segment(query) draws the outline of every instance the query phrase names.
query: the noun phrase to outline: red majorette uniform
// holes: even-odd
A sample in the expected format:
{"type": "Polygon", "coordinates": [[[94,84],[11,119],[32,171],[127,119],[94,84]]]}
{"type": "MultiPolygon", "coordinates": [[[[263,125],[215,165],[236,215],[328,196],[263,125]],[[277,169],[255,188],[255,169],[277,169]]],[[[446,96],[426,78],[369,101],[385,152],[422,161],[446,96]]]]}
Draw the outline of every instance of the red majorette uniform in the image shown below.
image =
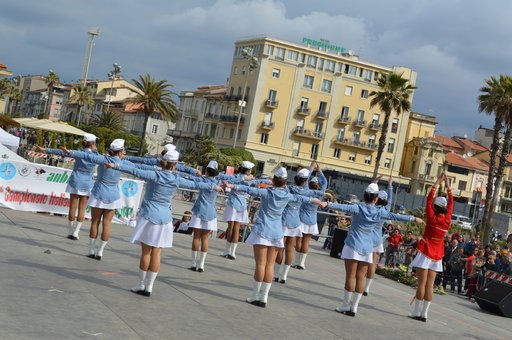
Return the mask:
{"type": "Polygon", "coordinates": [[[453,196],[451,190],[448,190],[447,212],[442,215],[435,214],[433,206],[436,189],[432,188],[427,198],[426,209],[426,224],[423,236],[419,241],[417,247],[418,251],[417,255],[411,264],[414,267],[433,270],[438,272],[442,272],[442,259],[444,255],[444,238],[450,227],[453,207],[453,196]]]}

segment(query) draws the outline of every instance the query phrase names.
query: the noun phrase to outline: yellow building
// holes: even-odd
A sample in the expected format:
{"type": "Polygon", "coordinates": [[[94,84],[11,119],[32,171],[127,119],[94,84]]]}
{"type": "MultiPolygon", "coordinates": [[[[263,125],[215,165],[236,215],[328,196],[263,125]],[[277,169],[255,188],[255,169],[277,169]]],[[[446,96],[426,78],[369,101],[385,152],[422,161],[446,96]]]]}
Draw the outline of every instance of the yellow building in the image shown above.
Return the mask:
{"type": "MultiPolygon", "coordinates": [[[[6,65],[1,63],[0,64],[0,78],[5,77],[12,76],[12,72],[8,70],[6,65]]],[[[6,102],[4,97],[0,97],[0,113],[4,113],[6,110],[6,102]]]]}
{"type": "Polygon", "coordinates": [[[437,124],[436,117],[415,112],[411,112],[409,116],[405,139],[406,143],[410,141],[415,137],[422,138],[426,138],[433,137],[435,132],[435,128],[437,124]]]}
{"type": "MultiPolygon", "coordinates": [[[[266,37],[237,41],[226,91],[225,102],[218,132],[218,144],[231,147],[236,139],[236,146],[250,150],[258,161],[258,171],[269,175],[281,163],[307,165],[315,158],[322,167],[341,171],[345,173],[370,177],[373,171],[383,114],[377,107],[370,108],[370,93],[378,90],[377,81],[380,74],[395,72],[408,79],[411,85],[416,85],[416,72],[404,67],[387,67],[363,61],[349,51],[325,42],[304,38],[302,45],[266,37]],[[255,69],[251,70],[244,48],[250,48],[260,65],[255,69]],[[238,125],[238,115],[242,109],[241,119],[238,125]]],[[[410,112],[405,112],[399,116],[392,112],[386,146],[381,161],[380,172],[398,177],[402,154],[401,146],[405,143],[410,112]]]]}

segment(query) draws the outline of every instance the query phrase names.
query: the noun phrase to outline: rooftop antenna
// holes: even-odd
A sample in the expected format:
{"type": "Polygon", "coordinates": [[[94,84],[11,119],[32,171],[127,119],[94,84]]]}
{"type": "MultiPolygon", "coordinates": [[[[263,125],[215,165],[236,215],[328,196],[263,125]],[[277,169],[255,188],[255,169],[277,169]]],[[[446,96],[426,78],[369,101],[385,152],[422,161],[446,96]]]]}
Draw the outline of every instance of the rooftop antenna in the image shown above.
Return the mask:
{"type": "Polygon", "coordinates": [[[99,35],[99,28],[91,28],[87,33],[89,36],[86,51],[83,68],[82,72],[81,81],[84,84],[86,84],[87,80],[90,62],[92,52],[92,48],[94,44],[94,38],[99,35]]]}

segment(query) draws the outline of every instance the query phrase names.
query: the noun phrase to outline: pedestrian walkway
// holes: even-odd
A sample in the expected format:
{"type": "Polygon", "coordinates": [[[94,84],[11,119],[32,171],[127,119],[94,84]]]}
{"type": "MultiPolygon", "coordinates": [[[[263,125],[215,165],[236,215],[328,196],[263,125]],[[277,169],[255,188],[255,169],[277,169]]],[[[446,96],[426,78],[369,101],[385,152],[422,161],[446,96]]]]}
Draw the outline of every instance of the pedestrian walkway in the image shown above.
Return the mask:
{"type": "Polygon", "coordinates": [[[334,312],[334,308],[340,304],[344,277],[343,261],[331,258],[321,248],[322,242],[314,242],[304,271],[291,270],[286,285],[272,284],[267,309],[259,308],[243,302],[251,292],[253,271],[252,248],[246,245],[239,245],[236,262],[218,256],[224,247],[224,240],[211,239],[204,273],[189,271],[191,235],[175,234],[175,247],[163,251],[162,266],[150,298],[130,293],[128,289],[136,283],[139,254],[139,247],[129,243],[130,228],[123,225],[113,225],[111,238],[101,261],[86,258],[88,222],[85,222],[78,242],[66,239],[66,218],[57,216],[0,209],[0,339],[250,339],[504,339],[510,339],[512,335],[512,323],[509,319],[489,314],[480,310],[478,306],[459,296],[436,296],[426,324],[406,318],[414,289],[378,276],[373,284],[371,295],[362,299],[357,317],[352,318],[334,312]]]}

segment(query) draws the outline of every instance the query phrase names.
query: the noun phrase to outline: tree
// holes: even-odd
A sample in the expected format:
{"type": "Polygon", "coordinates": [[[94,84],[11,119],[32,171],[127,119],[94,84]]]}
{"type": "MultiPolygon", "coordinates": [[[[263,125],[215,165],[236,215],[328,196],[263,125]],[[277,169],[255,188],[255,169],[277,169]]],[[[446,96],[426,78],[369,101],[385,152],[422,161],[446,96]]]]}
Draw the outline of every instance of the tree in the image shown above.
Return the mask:
{"type": "Polygon", "coordinates": [[[484,212],[482,220],[483,243],[487,245],[490,239],[492,211],[498,197],[494,197],[503,177],[503,172],[510,143],[510,136],[512,125],[511,108],[512,110],[512,78],[505,75],[500,75],[499,78],[493,76],[489,79],[485,80],[486,85],[480,88],[481,93],[478,97],[479,107],[479,112],[484,112],[489,115],[494,114],[495,118],[493,137],[490,153],[489,168],[484,207],[484,212]],[[505,158],[500,161],[500,167],[501,171],[496,172],[496,158],[499,152],[505,158]],[[506,137],[503,143],[499,141],[504,122],[507,127],[506,137]]]}
{"type": "Polygon", "coordinates": [[[48,93],[47,99],[45,105],[45,112],[49,112],[52,110],[51,109],[50,105],[52,101],[53,91],[53,87],[61,84],[60,79],[58,75],[54,71],[50,70],[47,76],[45,76],[45,81],[47,85],[47,95],[48,93]]]}
{"type": "Polygon", "coordinates": [[[90,105],[94,103],[91,93],[88,88],[85,84],[79,84],[75,90],[74,94],[72,95],[70,99],[72,102],[76,102],[78,106],[78,110],[77,125],[80,126],[81,115],[83,106],[90,105]]]}
{"type": "Polygon", "coordinates": [[[373,91],[369,94],[372,98],[370,103],[370,107],[379,106],[380,110],[384,113],[384,119],[382,124],[381,133],[378,146],[373,175],[373,179],[377,178],[381,158],[386,142],[386,138],[388,130],[390,116],[393,110],[398,115],[405,111],[409,111],[411,106],[410,97],[413,91],[416,87],[412,85],[408,84],[408,80],[404,78],[400,75],[395,73],[389,73],[391,74],[381,75],[378,81],[379,91],[373,91]]]}
{"type": "Polygon", "coordinates": [[[22,93],[18,87],[13,79],[4,78],[0,80],[0,97],[9,97],[10,101],[10,106],[7,111],[13,116],[14,111],[17,107],[17,105],[22,98],[22,93]]]}
{"type": "Polygon", "coordinates": [[[120,130],[124,131],[125,129],[123,117],[119,113],[111,111],[103,111],[100,115],[94,116],[91,125],[98,127],[103,127],[108,128],[112,130],[120,130]]]}
{"type": "Polygon", "coordinates": [[[11,90],[10,96],[9,96],[11,100],[11,107],[9,111],[11,115],[11,116],[17,113],[18,109],[18,105],[20,101],[21,103],[22,97],[22,93],[20,89],[18,87],[14,86],[13,87],[11,90]]]}
{"type": "Polygon", "coordinates": [[[136,96],[128,99],[128,102],[133,104],[138,108],[138,112],[144,113],[143,135],[140,142],[139,155],[143,155],[143,145],[145,138],[148,121],[150,116],[155,113],[159,113],[164,120],[168,120],[175,122],[178,109],[172,97],[175,93],[168,88],[174,85],[167,83],[167,80],[158,81],[154,79],[148,74],[143,76],[139,76],[139,80],[132,80],[139,91],[136,96]]]}

